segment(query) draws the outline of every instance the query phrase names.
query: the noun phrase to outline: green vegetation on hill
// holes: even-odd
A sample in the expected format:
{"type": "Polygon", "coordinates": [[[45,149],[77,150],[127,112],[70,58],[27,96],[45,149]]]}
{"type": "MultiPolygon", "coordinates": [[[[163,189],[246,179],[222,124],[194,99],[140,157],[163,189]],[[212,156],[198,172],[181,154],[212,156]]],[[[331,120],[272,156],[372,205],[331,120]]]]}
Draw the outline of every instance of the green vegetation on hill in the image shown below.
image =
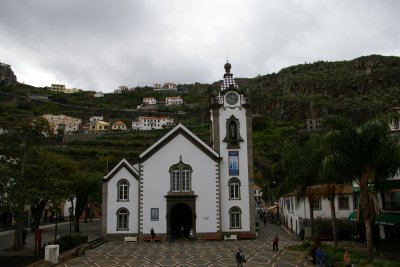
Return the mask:
{"type": "MultiPolygon", "coordinates": [[[[253,120],[255,173],[256,181],[262,184],[280,180],[280,161],[289,150],[305,141],[310,132],[305,131],[307,118],[323,117],[330,114],[339,114],[358,122],[374,117],[391,108],[399,105],[400,97],[400,57],[393,57],[371,55],[349,61],[327,62],[320,61],[288,67],[276,73],[262,75],[252,78],[235,78],[241,91],[248,95],[253,106],[253,113],[260,115],[253,120]]],[[[138,88],[134,91],[121,94],[105,94],[105,98],[93,98],[93,92],[82,92],[69,95],[21,84],[9,87],[0,87],[0,127],[6,128],[14,122],[26,117],[40,115],[47,113],[67,115],[80,118],[86,121],[93,115],[103,115],[107,121],[123,120],[128,123],[140,115],[150,115],[171,116],[186,125],[194,125],[202,122],[207,123],[209,118],[208,105],[209,94],[219,92],[220,82],[209,84],[198,83],[178,85],[178,92],[156,92],[147,87],[138,88]],[[161,106],[156,110],[132,111],[141,104],[144,96],[153,96],[159,101],[170,95],[180,95],[186,103],[181,106],[169,107],[161,106]],[[50,103],[26,98],[32,94],[48,96],[50,103]],[[184,110],[184,115],[177,113],[184,110]],[[130,111],[124,111],[120,109],[129,109],[130,111]]],[[[148,132],[101,136],[89,141],[75,141],[58,145],[47,146],[47,149],[75,157],[109,157],[112,166],[122,158],[134,161],[138,155],[163,135],[165,131],[148,132]]],[[[205,123],[203,126],[189,127],[207,143],[209,139],[208,127],[205,123]]]]}

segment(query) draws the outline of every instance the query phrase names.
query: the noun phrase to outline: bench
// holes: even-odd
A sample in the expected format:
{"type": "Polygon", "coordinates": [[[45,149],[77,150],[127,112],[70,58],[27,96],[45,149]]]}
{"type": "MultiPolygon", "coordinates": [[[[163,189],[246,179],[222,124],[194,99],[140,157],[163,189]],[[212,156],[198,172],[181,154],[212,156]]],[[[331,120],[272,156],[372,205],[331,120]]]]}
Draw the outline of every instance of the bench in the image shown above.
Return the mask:
{"type": "Polygon", "coordinates": [[[208,234],[203,234],[201,235],[201,239],[207,241],[219,241],[223,238],[222,237],[221,233],[210,233],[208,234]]]}
{"type": "Polygon", "coordinates": [[[126,236],[128,237],[124,237],[124,241],[127,242],[137,242],[137,236],[126,236]]]}
{"type": "Polygon", "coordinates": [[[238,239],[242,240],[245,239],[256,239],[257,237],[256,233],[241,233],[238,235],[238,239]]]}
{"type": "MultiPolygon", "coordinates": [[[[143,236],[143,241],[148,242],[152,241],[151,240],[151,236],[150,235],[147,235],[143,236]]],[[[160,242],[161,240],[161,236],[157,235],[154,237],[154,242],[160,242]]]]}
{"type": "Polygon", "coordinates": [[[224,235],[224,240],[228,241],[233,240],[237,240],[237,235],[236,234],[233,234],[229,235],[224,235]]]}

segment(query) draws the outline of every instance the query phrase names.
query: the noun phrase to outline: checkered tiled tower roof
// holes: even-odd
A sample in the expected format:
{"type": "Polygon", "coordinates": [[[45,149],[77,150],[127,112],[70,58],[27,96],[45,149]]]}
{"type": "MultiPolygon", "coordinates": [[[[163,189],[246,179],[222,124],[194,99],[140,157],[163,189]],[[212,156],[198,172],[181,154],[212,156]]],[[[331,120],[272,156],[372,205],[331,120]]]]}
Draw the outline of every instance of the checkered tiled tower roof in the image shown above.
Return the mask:
{"type": "Polygon", "coordinates": [[[224,74],[224,78],[221,87],[221,91],[223,91],[231,87],[238,88],[237,84],[236,84],[232,73],[230,73],[231,65],[228,61],[224,66],[226,73],[224,74]]]}

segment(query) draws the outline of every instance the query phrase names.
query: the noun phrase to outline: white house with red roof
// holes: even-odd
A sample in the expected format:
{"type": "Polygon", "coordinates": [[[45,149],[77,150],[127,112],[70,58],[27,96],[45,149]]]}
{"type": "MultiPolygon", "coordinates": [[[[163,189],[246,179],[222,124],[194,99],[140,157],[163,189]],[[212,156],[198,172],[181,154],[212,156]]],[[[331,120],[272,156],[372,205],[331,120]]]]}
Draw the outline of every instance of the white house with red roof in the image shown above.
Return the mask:
{"type": "Polygon", "coordinates": [[[144,97],[143,99],[143,103],[149,105],[155,105],[157,102],[155,98],[153,97],[144,97]]]}
{"type": "Polygon", "coordinates": [[[165,104],[166,106],[175,105],[179,105],[183,104],[183,99],[179,96],[173,96],[169,97],[166,97],[165,100],[165,104]]]}

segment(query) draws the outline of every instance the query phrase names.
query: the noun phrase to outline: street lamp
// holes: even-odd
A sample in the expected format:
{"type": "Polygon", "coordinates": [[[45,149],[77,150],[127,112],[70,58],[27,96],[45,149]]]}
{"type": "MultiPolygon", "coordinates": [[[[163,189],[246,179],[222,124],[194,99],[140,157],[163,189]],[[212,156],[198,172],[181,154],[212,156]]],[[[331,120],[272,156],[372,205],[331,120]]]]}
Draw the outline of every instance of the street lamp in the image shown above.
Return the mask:
{"type": "Polygon", "coordinates": [[[73,217],[74,219],[73,210],[73,194],[71,194],[70,197],[71,207],[69,209],[69,228],[70,236],[71,238],[71,233],[72,221],[73,217]]]}

